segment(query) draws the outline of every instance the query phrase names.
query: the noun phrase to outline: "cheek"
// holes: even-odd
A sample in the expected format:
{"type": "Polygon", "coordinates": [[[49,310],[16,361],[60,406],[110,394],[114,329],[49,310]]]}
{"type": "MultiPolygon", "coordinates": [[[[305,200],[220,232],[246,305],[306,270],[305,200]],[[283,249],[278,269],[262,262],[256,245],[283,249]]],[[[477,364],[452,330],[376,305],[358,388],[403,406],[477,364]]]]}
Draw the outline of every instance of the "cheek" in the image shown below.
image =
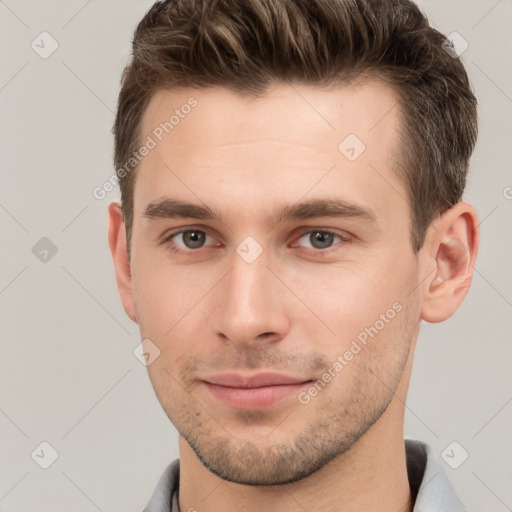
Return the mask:
{"type": "Polygon", "coordinates": [[[179,360],[190,347],[190,336],[196,338],[193,329],[201,329],[200,320],[207,318],[204,309],[206,303],[204,299],[219,279],[216,274],[207,269],[193,266],[185,268],[178,268],[165,263],[157,265],[148,257],[145,261],[140,259],[133,275],[133,289],[137,312],[138,322],[142,337],[152,339],[159,347],[163,356],[172,351],[172,361],[179,360]]]}
{"type": "Polygon", "coordinates": [[[176,299],[182,291],[182,286],[177,272],[172,272],[170,268],[150,256],[148,250],[148,254],[141,257],[134,258],[134,271],[132,275],[133,285],[133,289],[138,311],[144,323],[145,327],[154,327],[158,326],[163,327],[164,324],[170,324],[176,311],[176,299]]]}
{"type": "MultiPolygon", "coordinates": [[[[396,273],[396,266],[390,262],[383,261],[365,265],[361,264],[325,265],[312,266],[307,270],[289,274],[284,280],[294,284],[294,289],[299,290],[299,297],[310,312],[304,311],[311,316],[313,312],[318,319],[316,326],[322,326],[333,337],[343,344],[377,323],[377,327],[382,327],[383,321],[387,326],[408,299],[407,295],[411,289],[413,271],[402,264],[400,273],[396,273]]],[[[325,346],[331,344],[325,340],[325,346]]]]}
{"type": "Polygon", "coordinates": [[[329,381],[327,393],[322,393],[323,399],[317,401],[317,406],[324,408],[326,412],[345,409],[355,414],[351,404],[358,404],[360,410],[370,413],[383,404],[388,402],[396,390],[403,375],[418,329],[419,310],[418,303],[414,298],[402,303],[395,303],[381,314],[365,323],[357,322],[344,329],[340,325],[340,332],[336,339],[324,344],[323,351],[329,366],[319,379],[324,382],[329,381]]]}

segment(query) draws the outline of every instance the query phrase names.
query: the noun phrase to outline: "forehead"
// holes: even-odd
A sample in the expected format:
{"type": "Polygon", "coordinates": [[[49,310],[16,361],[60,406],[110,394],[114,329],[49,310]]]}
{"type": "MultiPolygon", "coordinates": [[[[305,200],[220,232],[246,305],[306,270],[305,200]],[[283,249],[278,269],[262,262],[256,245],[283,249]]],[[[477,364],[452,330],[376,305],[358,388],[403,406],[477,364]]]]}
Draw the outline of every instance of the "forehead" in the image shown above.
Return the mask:
{"type": "Polygon", "coordinates": [[[329,131],[335,143],[348,131],[369,142],[376,137],[388,139],[393,135],[389,131],[397,128],[399,112],[399,98],[394,88],[379,79],[351,84],[353,85],[324,88],[299,84],[275,84],[264,93],[257,96],[243,95],[226,88],[214,87],[207,89],[194,89],[190,88],[155,91],[142,117],[141,130],[142,135],[150,134],[167,122],[168,134],[164,127],[163,137],[174,141],[175,145],[186,144],[189,131],[201,128],[195,134],[193,143],[197,145],[213,145],[218,146],[231,143],[252,142],[256,139],[272,138],[278,140],[285,138],[299,142],[309,140],[312,146],[321,147],[316,142],[324,141],[329,131]],[[248,141],[243,139],[248,135],[252,138],[248,141]]]}
{"type": "Polygon", "coordinates": [[[144,114],[141,127],[141,141],[152,139],[154,146],[140,163],[135,188],[135,207],[140,215],[145,204],[159,197],[181,195],[186,200],[199,199],[214,207],[239,207],[244,203],[255,213],[257,208],[282,206],[271,203],[274,198],[290,203],[307,194],[312,198],[333,195],[336,190],[344,198],[362,204],[385,208],[394,200],[407,201],[404,186],[393,171],[393,158],[398,151],[400,113],[398,96],[392,87],[380,81],[371,81],[363,84],[325,88],[295,84],[276,85],[258,97],[245,96],[225,88],[160,90],[153,95],[144,114]]]}

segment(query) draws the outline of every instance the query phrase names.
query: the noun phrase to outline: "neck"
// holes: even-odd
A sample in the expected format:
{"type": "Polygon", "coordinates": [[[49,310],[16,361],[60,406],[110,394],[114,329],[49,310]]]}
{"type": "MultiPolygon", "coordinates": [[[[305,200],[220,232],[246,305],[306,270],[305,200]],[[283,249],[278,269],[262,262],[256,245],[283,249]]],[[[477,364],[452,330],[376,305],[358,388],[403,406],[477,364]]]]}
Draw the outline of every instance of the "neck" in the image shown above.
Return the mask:
{"type": "Polygon", "coordinates": [[[237,484],[223,480],[206,469],[184,438],[180,437],[180,480],[179,503],[181,511],[215,512],[221,510],[228,512],[240,511],[241,504],[246,512],[265,510],[283,512],[305,510],[312,512],[330,510],[344,512],[352,512],[364,510],[393,510],[397,512],[411,512],[413,507],[407,474],[403,432],[403,403],[395,396],[385,413],[350,449],[308,477],[293,483],[274,486],[252,486],[237,484]]]}

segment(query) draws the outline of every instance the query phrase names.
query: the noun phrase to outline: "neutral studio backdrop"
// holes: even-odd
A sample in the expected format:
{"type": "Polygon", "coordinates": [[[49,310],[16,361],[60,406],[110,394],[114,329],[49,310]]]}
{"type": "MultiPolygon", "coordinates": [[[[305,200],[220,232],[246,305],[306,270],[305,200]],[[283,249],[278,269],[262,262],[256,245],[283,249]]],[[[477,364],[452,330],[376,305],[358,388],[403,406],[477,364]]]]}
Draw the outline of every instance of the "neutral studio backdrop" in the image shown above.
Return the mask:
{"type": "MultiPolygon", "coordinates": [[[[132,354],[140,341],[138,327],[127,318],[119,300],[107,238],[107,204],[119,198],[117,189],[98,201],[91,192],[112,175],[112,127],[121,71],[128,58],[133,30],[152,0],[0,0],[0,164],[0,220],[2,237],[0,263],[1,352],[0,361],[0,511],[5,512],[33,512],[142,511],[165,466],[177,456],[177,435],[155,397],[144,367],[132,354]]],[[[463,55],[480,107],[480,134],[465,199],[476,205],[481,220],[481,247],[471,291],[458,313],[446,323],[422,326],[406,415],[406,437],[421,439],[448,456],[443,464],[458,494],[470,511],[512,511],[512,348],[511,337],[512,325],[512,66],[512,0],[451,1],[439,0],[420,2],[434,25],[446,34],[457,32],[469,44],[463,55]]]]}

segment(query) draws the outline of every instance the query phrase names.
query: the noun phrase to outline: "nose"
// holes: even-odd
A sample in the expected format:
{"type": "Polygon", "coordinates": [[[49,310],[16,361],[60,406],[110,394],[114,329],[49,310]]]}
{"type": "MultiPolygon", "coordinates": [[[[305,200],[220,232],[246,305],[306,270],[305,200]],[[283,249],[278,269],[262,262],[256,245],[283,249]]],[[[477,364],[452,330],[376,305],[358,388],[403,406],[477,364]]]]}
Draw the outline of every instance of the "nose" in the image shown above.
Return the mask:
{"type": "Polygon", "coordinates": [[[267,266],[266,258],[262,255],[255,262],[247,263],[235,253],[232,259],[233,266],[230,271],[215,289],[215,306],[211,319],[214,331],[219,336],[225,341],[237,345],[255,346],[275,343],[285,337],[290,328],[289,308],[286,307],[286,296],[283,285],[272,271],[267,266]]]}

